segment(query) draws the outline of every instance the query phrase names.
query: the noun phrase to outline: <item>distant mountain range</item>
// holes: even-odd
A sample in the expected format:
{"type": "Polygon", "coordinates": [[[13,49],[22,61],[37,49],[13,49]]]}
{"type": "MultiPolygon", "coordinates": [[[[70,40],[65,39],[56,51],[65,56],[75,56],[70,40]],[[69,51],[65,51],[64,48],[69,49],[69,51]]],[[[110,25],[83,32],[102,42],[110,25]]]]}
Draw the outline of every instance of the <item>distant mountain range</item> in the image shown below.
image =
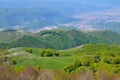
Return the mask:
{"type": "Polygon", "coordinates": [[[101,0],[78,0],[70,0],[72,1],[66,0],[33,0],[0,0],[0,28],[3,29],[3,28],[8,29],[18,29],[26,30],[34,32],[37,32],[41,30],[42,29],[50,29],[62,27],[76,28],[82,30],[110,30],[118,32],[120,32],[119,25],[120,27],[120,12],[120,4],[119,6],[120,1],[116,0],[105,0],[107,1],[101,0]]]}
{"type": "Polygon", "coordinates": [[[120,45],[120,35],[114,32],[110,31],[102,31],[86,32],[82,32],[77,30],[69,29],[56,29],[54,30],[44,30],[37,33],[33,33],[21,31],[10,30],[0,31],[0,38],[1,36],[0,43],[0,47],[3,48],[20,47],[37,47],[44,48],[61,49],[66,49],[75,47],[89,43],[95,43],[93,44],[100,43],[111,44],[115,44],[120,45]]]}

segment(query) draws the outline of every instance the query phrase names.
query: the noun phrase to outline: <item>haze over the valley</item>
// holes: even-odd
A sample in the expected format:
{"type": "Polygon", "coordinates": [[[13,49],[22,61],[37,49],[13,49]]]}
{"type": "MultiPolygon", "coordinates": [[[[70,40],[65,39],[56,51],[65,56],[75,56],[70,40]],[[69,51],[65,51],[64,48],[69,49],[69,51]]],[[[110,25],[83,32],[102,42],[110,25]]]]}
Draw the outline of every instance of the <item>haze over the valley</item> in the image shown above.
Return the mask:
{"type": "Polygon", "coordinates": [[[26,30],[34,32],[39,32],[40,30],[49,29],[55,29],[60,27],[76,28],[80,30],[85,30],[89,31],[94,30],[110,30],[118,32],[120,31],[119,25],[120,27],[120,4],[119,6],[120,1],[118,0],[77,0],[36,0],[1,0],[0,3],[0,28],[3,29],[19,29],[26,30]]]}

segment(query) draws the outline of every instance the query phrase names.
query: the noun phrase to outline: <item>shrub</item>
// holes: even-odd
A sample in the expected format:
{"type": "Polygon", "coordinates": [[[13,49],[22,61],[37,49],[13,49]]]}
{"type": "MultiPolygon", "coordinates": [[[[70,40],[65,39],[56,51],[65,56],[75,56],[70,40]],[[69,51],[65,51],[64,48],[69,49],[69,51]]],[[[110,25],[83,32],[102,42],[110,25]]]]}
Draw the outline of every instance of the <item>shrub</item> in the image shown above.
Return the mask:
{"type": "Polygon", "coordinates": [[[112,61],[113,64],[120,64],[120,57],[115,57],[112,61]]]}
{"type": "Polygon", "coordinates": [[[17,63],[14,59],[12,62],[12,65],[16,65],[17,63]]]}
{"type": "Polygon", "coordinates": [[[32,53],[33,52],[32,49],[26,49],[26,52],[32,53]]]}
{"type": "Polygon", "coordinates": [[[60,55],[60,53],[59,53],[54,50],[50,49],[46,49],[42,51],[41,54],[42,57],[50,57],[54,56],[59,57],[60,55]]]}
{"type": "Polygon", "coordinates": [[[81,66],[82,66],[81,61],[78,60],[73,63],[69,65],[64,68],[64,71],[68,73],[72,72],[76,70],[81,66]]]}
{"type": "Polygon", "coordinates": [[[81,60],[82,67],[83,66],[90,66],[91,62],[91,58],[88,56],[83,56],[81,60]]]}
{"type": "Polygon", "coordinates": [[[97,63],[101,61],[101,56],[99,55],[95,55],[94,58],[94,62],[97,63]]]}

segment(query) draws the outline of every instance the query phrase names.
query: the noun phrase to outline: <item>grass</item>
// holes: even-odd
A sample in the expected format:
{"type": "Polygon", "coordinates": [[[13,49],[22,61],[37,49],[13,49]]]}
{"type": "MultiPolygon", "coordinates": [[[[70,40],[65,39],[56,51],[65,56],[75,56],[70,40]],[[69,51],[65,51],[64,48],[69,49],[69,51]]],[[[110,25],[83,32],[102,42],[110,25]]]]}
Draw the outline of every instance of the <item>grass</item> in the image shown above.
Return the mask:
{"type": "Polygon", "coordinates": [[[10,58],[17,61],[17,64],[13,66],[15,67],[15,68],[19,70],[20,69],[22,69],[29,66],[40,67],[43,69],[48,69],[59,70],[63,70],[65,66],[66,66],[71,63],[80,58],[80,56],[78,57],[70,56],[66,56],[70,54],[72,55],[74,52],[75,49],[76,51],[76,48],[72,49],[64,50],[55,50],[58,52],[62,53],[63,56],[61,57],[41,57],[40,54],[41,51],[45,49],[36,48],[24,47],[19,47],[17,48],[13,48],[8,50],[8,52],[10,52],[9,56],[10,54],[12,57],[10,58]],[[19,55],[13,56],[11,55],[15,53],[27,53],[23,55],[19,55]],[[27,49],[32,49],[33,52],[32,53],[28,53],[24,51],[27,49]],[[21,59],[17,60],[18,56],[19,58],[21,59]]]}
{"type": "MultiPolygon", "coordinates": [[[[15,65],[14,63],[13,65],[16,71],[18,71],[22,70],[27,67],[32,66],[38,68],[38,67],[46,70],[47,69],[54,70],[58,70],[63,71],[66,67],[71,70],[71,69],[76,71],[80,69],[89,69],[93,71],[106,70],[112,73],[120,71],[119,66],[120,68],[120,62],[119,58],[120,52],[120,47],[115,45],[97,44],[85,44],[87,45],[77,47],[75,48],[64,50],[54,50],[57,52],[61,54],[61,56],[57,57],[53,56],[49,56],[41,57],[41,55],[40,55],[42,50],[47,50],[48,52],[48,49],[33,48],[25,47],[9,49],[8,51],[12,53],[9,54],[11,58],[10,59],[12,62],[15,61],[15,65]],[[80,63],[83,65],[76,68],[76,65],[77,67],[76,61],[78,61],[77,63],[81,62],[80,63]],[[15,56],[12,56],[12,55],[16,53],[19,53],[15,56]],[[29,49],[30,51],[32,48],[32,52],[29,53],[29,49]],[[19,54],[23,54],[21,55],[19,55],[19,54]],[[117,66],[118,68],[115,67],[117,66]],[[107,66],[107,70],[106,68],[107,66]]],[[[50,50],[49,49],[49,53],[55,52],[50,50]]]]}
{"type": "Polygon", "coordinates": [[[26,67],[29,66],[34,66],[38,67],[38,66],[42,68],[43,69],[48,69],[59,70],[63,70],[64,68],[64,67],[78,59],[80,58],[78,57],[38,57],[28,58],[30,57],[26,58],[25,57],[21,59],[23,60],[19,63],[15,65],[15,67],[22,66],[26,67]]]}

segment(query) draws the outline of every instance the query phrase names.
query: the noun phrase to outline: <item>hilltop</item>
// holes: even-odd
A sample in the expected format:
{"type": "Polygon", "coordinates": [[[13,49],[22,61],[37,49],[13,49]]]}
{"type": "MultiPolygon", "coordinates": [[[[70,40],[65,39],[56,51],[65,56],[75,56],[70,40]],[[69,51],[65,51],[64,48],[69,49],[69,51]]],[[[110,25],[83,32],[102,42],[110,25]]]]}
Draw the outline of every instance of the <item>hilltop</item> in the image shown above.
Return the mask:
{"type": "Polygon", "coordinates": [[[98,43],[115,44],[120,45],[120,40],[119,42],[120,35],[114,32],[110,31],[99,31],[87,32],[83,32],[78,30],[72,29],[56,29],[52,30],[44,30],[37,33],[33,33],[21,31],[22,32],[18,31],[1,31],[0,33],[1,33],[0,37],[4,36],[6,37],[1,38],[0,44],[1,43],[0,47],[2,48],[6,48],[21,47],[33,47],[44,48],[61,49],[67,49],[75,47],[89,43],[94,43],[94,44],[98,43]],[[5,35],[8,34],[10,35],[5,35]]]}

